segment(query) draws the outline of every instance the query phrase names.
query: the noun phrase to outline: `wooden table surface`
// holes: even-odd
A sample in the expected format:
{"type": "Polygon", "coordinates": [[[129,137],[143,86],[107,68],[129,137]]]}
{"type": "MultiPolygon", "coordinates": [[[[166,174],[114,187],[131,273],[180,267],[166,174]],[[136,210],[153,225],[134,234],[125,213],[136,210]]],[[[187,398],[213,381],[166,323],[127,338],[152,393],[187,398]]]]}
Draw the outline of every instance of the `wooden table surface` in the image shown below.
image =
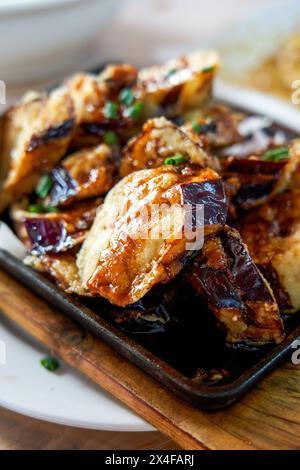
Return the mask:
{"type": "Polygon", "coordinates": [[[7,410],[0,408],[0,450],[62,450],[69,449],[73,450],[77,449],[88,450],[137,450],[141,449],[158,450],[175,450],[180,448],[177,445],[159,432],[109,432],[79,429],[45,422],[23,416],[7,410]]]}

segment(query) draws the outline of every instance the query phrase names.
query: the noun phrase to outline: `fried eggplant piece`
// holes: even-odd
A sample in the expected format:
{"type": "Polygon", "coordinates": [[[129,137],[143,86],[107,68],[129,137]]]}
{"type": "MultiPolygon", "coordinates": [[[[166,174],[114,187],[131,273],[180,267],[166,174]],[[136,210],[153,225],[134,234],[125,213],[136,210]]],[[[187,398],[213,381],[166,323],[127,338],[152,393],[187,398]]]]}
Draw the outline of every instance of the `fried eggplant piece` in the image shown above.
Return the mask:
{"type": "Polygon", "coordinates": [[[118,136],[121,143],[125,142],[140,130],[143,122],[152,117],[161,116],[174,116],[203,105],[210,99],[213,79],[218,67],[218,58],[214,52],[199,52],[173,60],[162,66],[157,66],[137,71],[133,66],[126,64],[110,65],[98,76],[81,73],[75,75],[66,82],[66,86],[74,103],[76,116],[76,132],[72,142],[72,148],[80,148],[102,142],[106,131],[114,131],[118,136]],[[107,105],[114,108],[107,114],[107,105]]]}
{"type": "Polygon", "coordinates": [[[48,175],[52,183],[52,186],[48,196],[46,196],[46,202],[51,203],[52,206],[68,206],[76,201],[104,195],[112,188],[116,181],[117,169],[112,150],[106,144],[102,144],[94,148],[85,149],[74,153],[62,160],[61,164],[53,169],[48,175]]]}
{"type": "Polygon", "coordinates": [[[228,198],[231,202],[231,214],[235,213],[237,209],[248,209],[262,204],[274,195],[292,184],[298,184],[295,175],[299,173],[299,141],[295,140],[288,143],[288,134],[279,129],[267,118],[260,116],[247,116],[242,113],[238,113],[225,106],[219,105],[200,110],[196,119],[182,127],[188,132],[197,134],[205,151],[213,153],[219,157],[220,171],[225,180],[228,198]],[[289,155],[284,155],[285,150],[289,150],[289,155]],[[280,151],[284,152],[280,156],[280,151]]]}
{"type": "Polygon", "coordinates": [[[63,212],[39,213],[30,213],[28,205],[28,201],[25,200],[12,206],[10,213],[16,232],[18,236],[32,253],[38,255],[52,252],[57,253],[62,251],[66,251],[79,244],[81,244],[86,237],[87,233],[95,218],[96,212],[99,205],[102,201],[101,199],[89,200],[91,201],[78,202],[63,212]]]}
{"type": "Polygon", "coordinates": [[[137,90],[136,94],[139,100],[143,103],[145,108],[144,112],[147,118],[162,115],[169,117],[178,116],[187,111],[203,107],[207,103],[211,97],[213,79],[219,67],[219,62],[217,54],[213,51],[200,51],[169,61],[162,66],[155,66],[143,69],[138,74],[137,90]]]}
{"type": "MultiPolygon", "coordinates": [[[[238,123],[238,119],[234,119],[237,126],[236,130],[240,137],[237,141],[231,143],[231,144],[219,149],[219,155],[224,158],[232,156],[238,158],[248,158],[254,155],[262,155],[270,149],[285,145],[291,137],[289,133],[280,129],[268,118],[258,115],[252,115],[248,116],[244,115],[242,119],[238,123]]],[[[233,117],[234,115],[234,111],[232,111],[233,117]]]]}
{"type": "Polygon", "coordinates": [[[224,105],[215,105],[203,110],[196,111],[196,115],[188,122],[184,125],[184,129],[197,134],[201,141],[204,149],[216,151],[225,147],[231,146],[243,141],[243,136],[239,129],[240,124],[245,120],[245,114],[235,111],[224,105]]]}
{"type": "Polygon", "coordinates": [[[56,253],[49,253],[41,256],[27,255],[24,260],[25,264],[31,267],[35,270],[47,275],[65,292],[82,296],[89,296],[89,292],[82,287],[76,263],[76,253],[73,249],[66,252],[56,253]]]}
{"type": "MultiPolygon", "coordinates": [[[[169,329],[175,326],[179,320],[180,315],[178,303],[178,299],[181,295],[179,292],[177,280],[166,285],[153,291],[137,302],[126,307],[121,307],[113,306],[107,302],[103,305],[103,313],[121,329],[127,333],[134,335],[150,335],[149,342],[153,338],[151,333],[158,334],[167,333],[169,329]]],[[[97,298],[97,303],[100,301],[97,298]]]]}
{"type": "Polygon", "coordinates": [[[194,167],[161,166],[155,169],[142,170],[131,174],[119,182],[107,195],[104,204],[98,212],[90,232],[78,255],[78,266],[83,285],[89,289],[93,294],[105,297],[113,304],[123,306],[139,301],[155,284],[168,282],[182,269],[188,258],[192,257],[203,241],[203,234],[219,230],[226,220],[227,204],[221,179],[213,170],[194,167]],[[194,219],[195,204],[204,204],[204,216],[200,223],[194,219]]]}
{"type": "Polygon", "coordinates": [[[224,178],[227,193],[231,208],[231,212],[235,214],[238,209],[249,209],[261,205],[270,199],[276,191],[286,166],[287,162],[273,162],[263,161],[256,158],[248,159],[239,159],[232,157],[224,164],[222,174],[224,178]]]}
{"type": "Polygon", "coordinates": [[[229,343],[245,343],[259,345],[272,341],[280,342],[284,337],[283,324],[279,312],[278,306],[268,283],[258,269],[250,255],[238,232],[226,226],[222,231],[206,240],[201,251],[191,266],[188,277],[196,293],[206,301],[220,324],[226,330],[226,338],[229,343]]]}
{"type": "Polygon", "coordinates": [[[119,136],[126,135],[128,127],[134,127],[135,121],[128,114],[120,101],[120,94],[123,89],[130,88],[136,84],[137,75],[137,71],[133,66],[125,64],[111,65],[105,68],[103,72],[98,76],[83,73],[79,73],[69,78],[66,83],[66,87],[74,104],[76,119],[76,131],[71,144],[72,148],[82,148],[92,145],[96,145],[103,140],[105,132],[110,131],[116,132],[119,136]],[[109,114],[106,109],[107,103],[111,103],[113,108],[109,114]]]}
{"type": "Polygon", "coordinates": [[[198,165],[201,167],[215,167],[215,162],[203,149],[198,141],[193,141],[186,132],[165,118],[161,117],[147,121],[141,134],[131,140],[126,147],[124,151],[120,166],[120,175],[123,177],[137,170],[149,168],[155,168],[164,164],[165,159],[179,154],[184,157],[186,162],[198,165]]]}
{"type": "Polygon", "coordinates": [[[236,209],[249,209],[264,204],[278,194],[289,188],[295,188],[299,186],[300,178],[298,177],[300,166],[300,140],[295,140],[290,142],[287,147],[289,154],[285,157],[276,161],[263,160],[260,156],[254,156],[247,159],[242,159],[235,157],[230,157],[223,163],[222,174],[224,178],[227,190],[228,197],[232,205],[236,209]]]}
{"type": "Polygon", "coordinates": [[[72,101],[66,92],[62,90],[56,90],[47,97],[33,100],[25,103],[21,103],[11,108],[6,112],[1,121],[0,158],[0,213],[14,201],[31,192],[34,188],[41,174],[54,167],[67,151],[74,129],[75,121],[72,101]]]}
{"type": "Polygon", "coordinates": [[[247,245],[251,256],[270,284],[273,290],[281,311],[287,313],[293,313],[300,309],[300,293],[299,289],[300,273],[300,190],[296,191],[287,191],[274,197],[272,200],[258,209],[250,211],[244,215],[238,224],[238,228],[244,241],[247,245]]]}

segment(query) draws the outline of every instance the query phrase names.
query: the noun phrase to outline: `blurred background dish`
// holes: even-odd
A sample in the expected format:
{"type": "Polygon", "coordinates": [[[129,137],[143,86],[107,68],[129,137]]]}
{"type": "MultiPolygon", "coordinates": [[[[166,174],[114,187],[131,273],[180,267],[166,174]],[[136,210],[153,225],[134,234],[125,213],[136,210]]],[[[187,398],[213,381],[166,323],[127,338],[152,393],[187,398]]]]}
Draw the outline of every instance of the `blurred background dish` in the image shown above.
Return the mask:
{"type": "Polygon", "coordinates": [[[250,86],[262,91],[273,94],[286,99],[290,99],[291,91],[291,83],[299,79],[300,75],[300,26],[299,31],[293,34],[287,39],[275,50],[273,54],[265,59],[256,67],[250,71],[247,82],[250,86]]]}
{"type": "Polygon", "coordinates": [[[1,79],[6,81],[10,85],[23,84],[42,79],[54,77],[66,72],[83,63],[86,55],[91,53],[91,48],[102,28],[112,15],[119,1],[115,0],[0,0],[0,36],[1,50],[0,61],[1,79]]]}
{"type": "Polygon", "coordinates": [[[276,1],[272,6],[262,8],[245,22],[237,23],[235,27],[221,33],[210,42],[219,51],[222,61],[221,79],[232,84],[240,85],[247,88],[254,88],[262,92],[287,100],[291,103],[292,92],[292,82],[300,79],[300,4],[299,0],[276,1]]]}

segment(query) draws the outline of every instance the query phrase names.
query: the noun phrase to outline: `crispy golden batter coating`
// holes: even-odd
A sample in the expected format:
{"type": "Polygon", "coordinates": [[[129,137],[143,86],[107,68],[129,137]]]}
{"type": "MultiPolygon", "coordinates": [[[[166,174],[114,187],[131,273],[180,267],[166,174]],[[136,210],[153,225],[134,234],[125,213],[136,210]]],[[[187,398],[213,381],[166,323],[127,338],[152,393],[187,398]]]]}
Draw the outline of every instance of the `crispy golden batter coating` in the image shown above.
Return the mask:
{"type": "Polygon", "coordinates": [[[212,84],[214,76],[219,67],[219,60],[217,54],[213,51],[200,51],[171,60],[162,66],[156,66],[143,69],[138,73],[137,93],[138,97],[145,104],[145,113],[148,118],[158,115],[160,109],[160,115],[169,116],[177,116],[187,111],[203,107],[211,97],[212,84]]]}
{"type": "Polygon", "coordinates": [[[287,146],[289,149],[289,157],[278,161],[272,161],[262,160],[260,156],[251,156],[248,158],[229,157],[223,164],[221,173],[225,181],[228,196],[233,208],[237,209],[241,208],[246,210],[265,204],[278,194],[290,188],[300,188],[300,140],[298,139],[289,142],[287,146]]]}
{"type": "Polygon", "coordinates": [[[162,166],[155,169],[134,172],[119,182],[108,194],[103,205],[98,212],[95,221],[78,257],[78,265],[84,288],[88,287],[93,294],[105,297],[115,305],[125,306],[142,298],[155,284],[169,282],[183,267],[186,256],[191,254],[187,245],[191,235],[186,223],[186,214],[195,202],[205,205],[204,219],[202,226],[206,232],[218,230],[226,219],[226,202],[223,188],[220,178],[213,170],[187,167],[162,166]],[[153,207],[161,208],[162,203],[164,211],[153,215],[153,207]]]}
{"type": "Polygon", "coordinates": [[[81,244],[86,237],[88,231],[94,220],[98,206],[103,201],[100,199],[88,200],[90,201],[78,202],[61,212],[53,213],[32,213],[28,211],[28,201],[24,200],[12,206],[10,213],[16,231],[19,237],[28,248],[28,249],[36,254],[42,254],[52,252],[66,251],[76,245],[81,244]]]}
{"type": "Polygon", "coordinates": [[[202,144],[205,149],[210,149],[215,151],[242,141],[243,139],[238,127],[245,117],[243,113],[238,112],[224,105],[215,105],[204,109],[200,109],[194,113],[193,119],[189,119],[185,124],[184,129],[195,132],[201,140],[202,144]]]}
{"type": "Polygon", "coordinates": [[[185,131],[163,117],[147,121],[143,128],[143,132],[130,141],[124,151],[120,167],[120,173],[122,178],[134,171],[149,168],[155,168],[161,166],[166,158],[181,154],[186,160],[186,162],[198,165],[202,167],[213,166],[214,162],[203,149],[197,139],[193,140],[185,131]]]}
{"type": "Polygon", "coordinates": [[[0,179],[0,213],[14,201],[33,190],[41,174],[55,166],[66,152],[69,145],[74,128],[74,111],[72,101],[66,92],[62,90],[57,90],[48,97],[35,100],[17,105],[8,110],[1,120],[0,179]]]}
{"type": "Polygon", "coordinates": [[[85,149],[76,152],[63,159],[60,165],[52,170],[49,175],[53,183],[50,193],[46,200],[55,206],[68,206],[76,201],[104,195],[112,188],[116,181],[117,173],[117,168],[114,156],[111,148],[104,144],[98,145],[100,146],[85,149]]]}
{"type": "Polygon", "coordinates": [[[239,234],[236,230],[226,227],[222,231],[206,240],[202,249],[189,270],[188,277],[195,290],[208,304],[218,320],[225,330],[227,341],[232,343],[241,342],[256,344],[263,344],[270,341],[280,342],[283,337],[283,326],[280,316],[278,306],[269,285],[257,268],[250,256],[239,234]]]}
{"type": "Polygon", "coordinates": [[[50,276],[64,292],[65,292],[82,296],[89,296],[89,292],[82,287],[76,263],[76,254],[73,249],[67,252],[57,253],[50,253],[46,255],[39,256],[29,255],[25,258],[24,263],[29,266],[38,271],[46,274],[50,276]]]}
{"type": "Polygon", "coordinates": [[[164,65],[143,69],[138,72],[133,66],[127,64],[111,65],[105,68],[99,76],[81,73],[76,74],[65,83],[74,104],[76,117],[76,132],[72,141],[72,147],[79,148],[89,145],[95,145],[103,140],[104,133],[109,130],[116,132],[122,141],[135,134],[139,131],[143,122],[152,117],[164,115],[172,117],[204,105],[210,99],[213,79],[218,68],[218,58],[214,52],[199,52],[171,61],[164,65]],[[117,105],[116,117],[108,118],[105,114],[105,106],[108,100],[117,105]],[[120,97],[120,92],[130,88],[132,95],[132,102],[124,103],[120,97]],[[129,112],[134,103],[139,103],[142,107],[137,117],[129,112]]]}
{"type": "Polygon", "coordinates": [[[287,312],[294,312],[300,309],[300,292],[299,288],[300,276],[300,190],[296,191],[288,191],[278,195],[271,201],[264,205],[260,208],[249,212],[239,221],[238,226],[243,239],[247,245],[250,253],[254,261],[260,268],[270,283],[281,310],[287,312]]]}
{"type": "Polygon", "coordinates": [[[122,89],[135,85],[137,76],[137,71],[133,66],[125,64],[119,65],[111,65],[105,68],[103,72],[98,76],[84,73],[79,73],[73,76],[66,81],[66,87],[74,104],[76,119],[76,131],[72,141],[72,147],[77,148],[81,148],[90,145],[95,145],[103,140],[104,133],[109,130],[113,130],[121,134],[125,132],[127,128],[133,125],[132,119],[125,114],[123,109],[119,102],[119,94],[122,89]],[[111,101],[119,105],[117,115],[110,119],[105,113],[105,105],[107,101],[111,101]]]}

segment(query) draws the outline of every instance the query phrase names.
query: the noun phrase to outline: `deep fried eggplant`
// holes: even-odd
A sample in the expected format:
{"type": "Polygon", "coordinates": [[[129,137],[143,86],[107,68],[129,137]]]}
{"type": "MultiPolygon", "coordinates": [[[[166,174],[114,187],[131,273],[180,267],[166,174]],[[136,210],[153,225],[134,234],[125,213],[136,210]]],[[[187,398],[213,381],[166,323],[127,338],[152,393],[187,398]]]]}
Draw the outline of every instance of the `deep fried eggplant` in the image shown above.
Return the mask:
{"type": "Polygon", "coordinates": [[[75,127],[75,117],[72,101],[66,91],[57,90],[48,96],[19,104],[11,108],[6,112],[1,121],[0,167],[0,213],[12,203],[33,190],[41,174],[54,167],[67,151],[75,127]]]}
{"type": "Polygon", "coordinates": [[[196,134],[201,141],[204,148],[208,150],[218,151],[218,150],[243,141],[243,137],[239,130],[239,126],[245,118],[244,114],[233,110],[223,105],[215,105],[202,110],[196,111],[196,115],[185,124],[184,128],[196,134]]]}
{"type": "Polygon", "coordinates": [[[100,199],[77,203],[62,212],[40,213],[33,213],[29,211],[28,200],[14,205],[11,209],[11,216],[18,236],[33,254],[43,254],[53,252],[67,251],[74,246],[82,243],[86,236],[88,231],[94,220],[98,206],[103,201],[100,199]]]}
{"type": "Polygon", "coordinates": [[[147,118],[162,115],[168,117],[177,116],[187,111],[203,107],[207,103],[211,97],[213,79],[219,67],[219,62],[217,54],[212,51],[200,51],[170,61],[162,66],[156,66],[140,70],[138,76],[137,91],[137,95],[143,103],[145,107],[145,114],[147,118]]]}
{"type": "Polygon", "coordinates": [[[66,87],[74,104],[76,119],[76,131],[71,144],[73,148],[81,148],[97,144],[103,141],[105,132],[110,131],[115,131],[118,135],[126,134],[127,128],[133,126],[134,122],[131,117],[126,114],[126,109],[120,101],[119,96],[122,89],[135,85],[137,77],[137,71],[133,66],[125,64],[111,65],[105,68],[99,76],[82,73],[78,73],[66,81],[66,87]],[[113,113],[107,113],[107,103],[113,103],[113,113]]]}
{"type": "Polygon", "coordinates": [[[203,241],[202,234],[218,231],[225,224],[227,208],[223,185],[220,178],[213,170],[187,167],[162,166],[156,169],[142,170],[131,174],[119,182],[108,194],[102,207],[98,212],[94,223],[88,236],[79,253],[78,264],[83,286],[89,288],[92,293],[105,297],[113,304],[123,306],[136,302],[144,296],[155,284],[168,282],[181,270],[189,257],[193,256],[196,250],[195,246],[203,241]],[[194,219],[195,203],[204,205],[204,217],[198,227],[194,219]],[[158,212],[153,213],[153,207],[158,208],[158,212]]]}
{"type": "Polygon", "coordinates": [[[253,259],[268,280],[273,290],[278,303],[282,312],[291,313],[299,310],[300,306],[299,281],[300,277],[300,239],[299,235],[300,219],[300,190],[296,191],[287,191],[274,197],[274,199],[261,207],[246,214],[239,220],[238,227],[253,259]]]}
{"type": "Polygon", "coordinates": [[[245,159],[230,157],[223,163],[222,172],[226,185],[228,197],[234,209],[249,209],[264,204],[277,194],[282,192],[291,187],[296,188],[299,184],[298,177],[300,165],[300,149],[299,140],[293,140],[286,148],[289,153],[286,157],[274,161],[261,159],[261,157],[255,156],[245,159]]]}
{"type": "Polygon", "coordinates": [[[251,258],[246,247],[237,231],[226,226],[222,231],[206,240],[202,249],[190,268],[187,275],[196,293],[206,301],[222,327],[226,330],[226,338],[229,343],[238,343],[263,344],[271,341],[280,342],[284,334],[282,321],[280,317],[278,306],[268,283],[262,275],[251,258]]]}
{"type": "Polygon", "coordinates": [[[183,130],[165,118],[158,118],[147,121],[144,126],[142,133],[130,141],[124,151],[120,167],[120,173],[122,177],[126,176],[134,171],[149,168],[155,168],[163,165],[166,158],[179,154],[184,158],[186,162],[195,164],[201,167],[214,166],[214,162],[203,149],[200,142],[196,142],[183,130]]]}
{"type": "Polygon", "coordinates": [[[79,151],[65,158],[60,165],[54,168],[49,174],[52,184],[51,190],[47,199],[53,206],[68,206],[75,201],[101,196],[107,193],[112,187],[116,181],[117,170],[112,150],[106,144],[102,144],[94,148],[90,148],[79,151]]]}
{"type": "Polygon", "coordinates": [[[24,261],[25,264],[42,273],[47,275],[65,292],[82,296],[89,296],[89,292],[82,287],[76,263],[76,253],[73,249],[66,252],[56,253],[50,253],[39,256],[33,255],[27,255],[24,261]]]}

